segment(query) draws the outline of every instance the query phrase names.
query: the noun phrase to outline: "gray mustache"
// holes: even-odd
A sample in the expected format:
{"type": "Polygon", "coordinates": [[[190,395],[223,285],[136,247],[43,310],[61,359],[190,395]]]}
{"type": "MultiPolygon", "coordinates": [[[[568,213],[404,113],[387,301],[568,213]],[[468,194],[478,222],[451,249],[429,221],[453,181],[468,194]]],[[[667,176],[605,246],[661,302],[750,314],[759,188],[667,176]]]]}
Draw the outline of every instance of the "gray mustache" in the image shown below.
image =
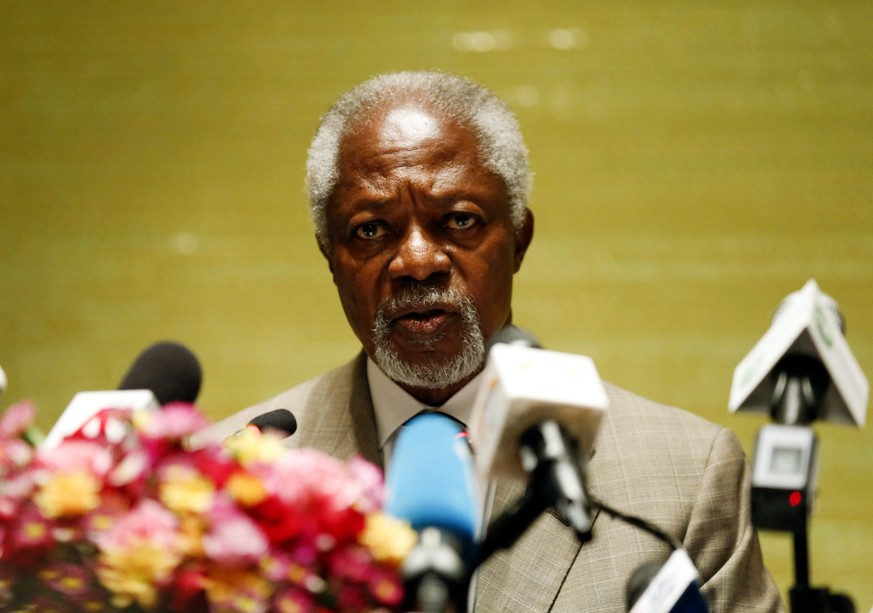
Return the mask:
{"type": "Polygon", "coordinates": [[[411,309],[427,309],[439,305],[449,305],[459,309],[466,302],[465,297],[456,290],[431,287],[411,287],[403,290],[400,294],[382,302],[378,308],[378,314],[381,315],[388,310],[411,309]]]}

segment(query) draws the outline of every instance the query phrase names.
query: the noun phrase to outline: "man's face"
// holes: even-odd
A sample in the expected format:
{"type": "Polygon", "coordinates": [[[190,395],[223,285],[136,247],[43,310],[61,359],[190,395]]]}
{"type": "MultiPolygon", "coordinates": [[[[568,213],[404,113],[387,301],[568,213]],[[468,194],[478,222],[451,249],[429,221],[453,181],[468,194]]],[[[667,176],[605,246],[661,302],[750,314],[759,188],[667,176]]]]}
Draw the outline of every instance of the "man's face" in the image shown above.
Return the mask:
{"type": "Polygon", "coordinates": [[[513,230],[505,182],[479,162],[478,144],[474,132],[414,103],[396,103],[375,113],[375,120],[345,137],[340,146],[338,163],[339,177],[327,213],[330,246],[326,253],[347,319],[368,355],[414,396],[432,404],[440,404],[481,370],[485,341],[509,322],[513,274],[518,270],[532,235],[532,218],[529,214],[521,231],[513,230]],[[403,379],[406,371],[433,378],[428,385],[417,378],[403,379]]]}

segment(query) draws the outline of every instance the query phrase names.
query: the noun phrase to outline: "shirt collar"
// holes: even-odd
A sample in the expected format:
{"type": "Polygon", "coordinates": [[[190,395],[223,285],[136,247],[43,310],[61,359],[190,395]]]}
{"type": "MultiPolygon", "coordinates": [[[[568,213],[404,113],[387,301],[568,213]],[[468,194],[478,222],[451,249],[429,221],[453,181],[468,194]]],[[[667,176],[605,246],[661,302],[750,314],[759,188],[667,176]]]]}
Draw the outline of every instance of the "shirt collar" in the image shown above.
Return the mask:
{"type": "Polygon", "coordinates": [[[469,424],[473,405],[482,375],[481,372],[439,407],[429,407],[416,399],[389,378],[372,360],[367,358],[367,376],[377,424],[380,448],[382,448],[395,431],[410,418],[424,410],[435,409],[456,419],[465,425],[469,424]]]}

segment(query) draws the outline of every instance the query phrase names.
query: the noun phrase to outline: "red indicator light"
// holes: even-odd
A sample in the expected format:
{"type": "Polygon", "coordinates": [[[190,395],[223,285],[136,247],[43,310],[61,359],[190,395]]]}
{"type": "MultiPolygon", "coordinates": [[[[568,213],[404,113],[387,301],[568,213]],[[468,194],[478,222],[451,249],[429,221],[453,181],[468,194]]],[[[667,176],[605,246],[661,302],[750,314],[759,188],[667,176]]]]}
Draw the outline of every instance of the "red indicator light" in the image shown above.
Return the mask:
{"type": "Polygon", "coordinates": [[[790,506],[795,507],[799,506],[802,502],[802,494],[798,491],[793,491],[789,496],[789,502],[790,506]]]}

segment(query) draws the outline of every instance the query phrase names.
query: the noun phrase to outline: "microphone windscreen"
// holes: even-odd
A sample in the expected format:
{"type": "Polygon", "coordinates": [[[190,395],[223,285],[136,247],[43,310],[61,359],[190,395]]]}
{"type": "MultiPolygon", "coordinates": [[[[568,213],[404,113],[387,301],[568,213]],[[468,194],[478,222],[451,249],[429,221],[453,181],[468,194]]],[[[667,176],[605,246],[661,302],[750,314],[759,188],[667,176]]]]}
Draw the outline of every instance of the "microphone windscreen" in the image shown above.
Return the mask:
{"type": "Polygon", "coordinates": [[[293,414],[287,409],[281,408],[265,413],[256,417],[249,422],[249,425],[257,427],[259,431],[273,430],[279,431],[287,436],[291,436],[296,432],[297,426],[297,421],[293,414]]]}
{"type": "Polygon", "coordinates": [[[478,534],[481,510],[478,498],[475,471],[469,445],[459,423],[444,414],[436,413],[422,413],[409,420],[398,434],[392,455],[386,481],[388,493],[386,511],[393,516],[407,520],[418,531],[431,527],[439,528],[451,533],[470,546],[478,534]]]}
{"type": "Polygon", "coordinates": [[[175,401],[193,403],[198,396],[202,380],[202,370],[196,357],[187,347],[175,342],[165,341],[156,343],[143,351],[133,363],[119,385],[120,390],[146,389],[152,391],[161,406],[175,401]]]}

